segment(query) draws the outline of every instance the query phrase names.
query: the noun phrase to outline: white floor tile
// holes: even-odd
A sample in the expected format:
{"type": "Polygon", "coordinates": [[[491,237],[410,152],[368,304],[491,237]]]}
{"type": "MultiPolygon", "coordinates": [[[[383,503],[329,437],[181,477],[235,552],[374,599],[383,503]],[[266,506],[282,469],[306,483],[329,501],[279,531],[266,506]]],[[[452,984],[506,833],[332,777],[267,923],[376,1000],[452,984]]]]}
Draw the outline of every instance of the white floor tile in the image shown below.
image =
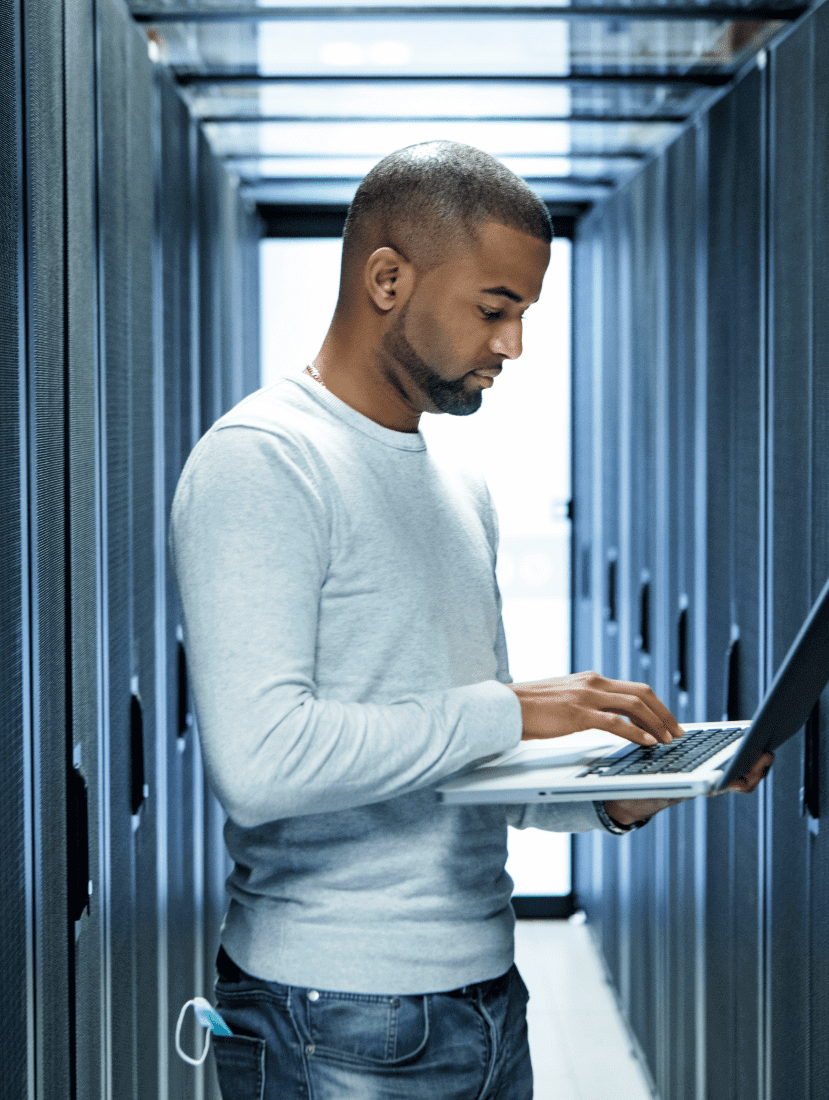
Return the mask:
{"type": "Polygon", "coordinates": [[[519,921],[516,928],[516,961],[529,990],[528,1024],[535,1079],[535,1100],[652,1100],[652,1095],[608,983],[586,926],[562,921],[519,921]]]}

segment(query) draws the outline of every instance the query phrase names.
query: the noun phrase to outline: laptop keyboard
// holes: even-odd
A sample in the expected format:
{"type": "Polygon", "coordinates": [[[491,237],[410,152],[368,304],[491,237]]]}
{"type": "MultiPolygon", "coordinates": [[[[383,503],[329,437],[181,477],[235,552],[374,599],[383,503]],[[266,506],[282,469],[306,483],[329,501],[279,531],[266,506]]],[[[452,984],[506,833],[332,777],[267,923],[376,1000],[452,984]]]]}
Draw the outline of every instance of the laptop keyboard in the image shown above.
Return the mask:
{"type": "Polygon", "coordinates": [[[716,727],[686,733],[669,744],[650,748],[638,747],[620,757],[614,756],[600,760],[580,774],[579,778],[590,775],[609,776],[691,772],[701,764],[715,755],[725,747],[745,734],[745,727],[716,727]]]}

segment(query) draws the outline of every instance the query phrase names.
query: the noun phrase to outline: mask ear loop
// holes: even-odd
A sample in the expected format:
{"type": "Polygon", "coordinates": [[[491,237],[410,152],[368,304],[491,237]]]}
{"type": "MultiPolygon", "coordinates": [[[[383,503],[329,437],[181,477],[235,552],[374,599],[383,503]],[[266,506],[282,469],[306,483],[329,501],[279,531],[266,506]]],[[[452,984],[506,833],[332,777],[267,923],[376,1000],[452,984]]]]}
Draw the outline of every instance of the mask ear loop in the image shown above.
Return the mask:
{"type": "Polygon", "coordinates": [[[176,1050],[179,1056],[185,1061],[192,1065],[197,1066],[203,1064],[209,1051],[211,1032],[209,1028],[206,1029],[206,1036],[204,1049],[199,1059],[195,1059],[186,1054],[182,1049],[180,1043],[180,1034],[185,1014],[187,1009],[190,1005],[194,1005],[195,1011],[195,1001],[191,999],[184,1004],[181,1010],[177,1023],[175,1039],[176,1050]]]}

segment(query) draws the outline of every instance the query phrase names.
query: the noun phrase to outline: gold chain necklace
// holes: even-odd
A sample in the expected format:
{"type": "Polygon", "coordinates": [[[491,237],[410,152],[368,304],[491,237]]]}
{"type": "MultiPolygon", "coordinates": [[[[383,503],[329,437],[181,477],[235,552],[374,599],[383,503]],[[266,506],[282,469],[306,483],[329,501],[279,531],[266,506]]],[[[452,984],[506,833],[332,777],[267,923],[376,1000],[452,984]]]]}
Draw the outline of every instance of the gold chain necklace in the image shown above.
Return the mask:
{"type": "Polygon", "coordinates": [[[314,364],[309,364],[306,368],[306,373],[309,373],[323,388],[327,388],[321,377],[319,373],[313,365],[314,364]]]}

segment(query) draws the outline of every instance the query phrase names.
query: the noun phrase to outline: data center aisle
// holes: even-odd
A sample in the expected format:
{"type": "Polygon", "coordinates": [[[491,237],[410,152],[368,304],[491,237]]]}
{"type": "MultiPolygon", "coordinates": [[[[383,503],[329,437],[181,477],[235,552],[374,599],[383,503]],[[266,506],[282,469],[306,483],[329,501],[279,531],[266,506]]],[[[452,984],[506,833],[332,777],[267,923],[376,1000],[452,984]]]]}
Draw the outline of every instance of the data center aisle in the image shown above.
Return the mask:
{"type": "Polygon", "coordinates": [[[530,1043],[535,1077],[535,1100],[652,1100],[652,1093],[631,1044],[629,1036],[586,925],[568,921],[529,921],[516,922],[516,961],[531,995],[528,1013],[530,1043]]]}

